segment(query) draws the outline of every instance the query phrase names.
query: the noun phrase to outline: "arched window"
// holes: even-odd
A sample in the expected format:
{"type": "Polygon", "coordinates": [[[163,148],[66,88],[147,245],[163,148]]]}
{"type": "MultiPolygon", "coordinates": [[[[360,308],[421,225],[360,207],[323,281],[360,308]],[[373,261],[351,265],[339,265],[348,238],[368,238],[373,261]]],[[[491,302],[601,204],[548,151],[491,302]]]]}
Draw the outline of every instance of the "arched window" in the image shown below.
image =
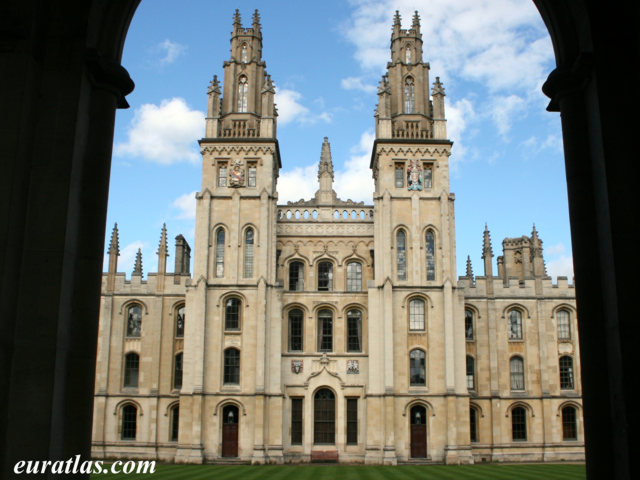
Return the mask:
{"type": "Polygon", "coordinates": [[[412,77],[407,77],[405,81],[404,93],[405,103],[405,113],[409,114],[414,112],[415,99],[414,92],[414,81],[412,77]]]}
{"type": "Polygon", "coordinates": [[[335,397],[333,392],[328,389],[324,388],[317,391],[314,397],[314,444],[335,444],[335,397]]]}
{"type": "Polygon", "coordinates": [[[512,428],[512,441],[527,441],[526,409],[522,407],[516,407],[511,410],[512,428]]]}
{"type": "Polygon", "coordinates": [[[426,263],[427,280],[435,280],[435,249],[434,234],[432,230],[427,230],[425,237],[426,263]]]}
{"type": "Polygon", "coordinates": [[[510,380],[511,390],[525,390],[524,375],[524,362],[522,357],[518,356],[515,356],[510,359],[510,380]]]}
{"type": "Polygon", "coordinates": [[[412,49],[410,45],[407,45],[405,49],[405,63],[411,63],[412,59],[412,49]]]}
{"type": "Polygon", "coordinates": [[[245,232],[244,259],[244,278],[250,278],[253,276],[254,258],[254,230],[251,228],[247,228],[245,232]]]}
{"type": "Polygon", "coordinates": [[[325,352],[329,352],[333,350],[333,314],[331,310],[323,309],[318,312],[318,351],[325,352]]]}
{"type": "Polygon", "coordinates": [[[134,303],[130,305],[127,310],[126,338],[139,338],[141,335],[141,330],[142,308],[139,304],[134,303]]]}
{"type": "Polygon", "coordinates": [[[181,389],[182,385],[183,371],[183,353],[181,352],[176,354],[174,360],[174,368],[173,389],[181,389]]]}
{"type": "Polygon", "coordinates": [[[562,389],[574,389],[574,384],[573,361],[572,357],[566,355],[559,358],[559,365],[560,387],[562,389]]]}
{"type": "Polygon", "coordinates": [[[289,291],[304,291],[304,264],[299,261],[294,261],[289,264],[289,291]]]}
{"type": "Polygon", "coordinates": [[[470,423],[470,442],[478,442],[478,424],[477,426],[478,418],[478,413],[476,408],[470,407],[469,413],[470,423]]]}
{"type": "Polygon", "coordinates": [[[396,235],[397,272],[398,280],[406,280],[406,235],[404,230],[400,229],[396,235]]]}
{"type": "Polygon", "coordinates": [[[217,229],[215,237],[216,241],[215,252],[216,276],[219,278],[224,276],[224,263],[225,241],[225,230],[221,227],[217,229]]]}
{"type": "Polygon", "coordinates": [[[131,404],[126,404],[122,409],[122,417],[121,440],[136,440],[137,407],[131,404]]]}
{"type": "Polygon", "coordinates": [[[227,348],[224,352],[224,361],[223,384],[239,384],[240,368],[240,351],[234,348],[227,348]]]}
{"type": "Polygon", "coordinates": [[[513,309],[508,312],[508,330],[509,340],[522,340],[523,336],[522,323],[522,315],[519,310],[513,309]]]}
{"type": "Polygon", "coordinates": [[[333,267],[332,263],[327,261],[319,262],[318,269],[318,291],[332,291],[333,283],[333,267]]]}
{"type": "Polygon", "coordinates": [[[138,387],[139,367],[139,354],[132,352],[125,354],[124,378],[123,383],[123,387],[131,387],[136,388],[138,387]]]}
{"type": "Polygon", "coordinates": [[[347,312],[347,352],[361,352],[362,332],[362,313],[358,310],[354,309],[347,312]]]}
{"type": "Polygon", "coordinates": [[[248,84],[246,76],[240,76],[238,84],[238,112],[242,113],[247,112],[248,92],[248,84]]]}
{"type": "Polygon", "coordinates": [[[571,336],[570,315],[568,311],[563,309],[558,311],[556,315],[557,323],[558,340],[570,340],[571,336]]]}
{"type": "Polygon", "coordinates": [[[562,410],[562,420],[563,440],[577,440],[577,418],[576,411],[575,407],[571,406],[565,406],[562,410]]]}
{"type": "Polygon", "coordinates": [[[409,330],[425,331],[425,301],[419,298],[415,298],[409,301],[409,330]]]}
{"type": "Polygon", "coordinates": [[[179,405],[176,405],[171,408],[170,413],[170,430],[169,434],[170,441],[174,442],[178,441],[179,425],[179,405]]]}
{"type": "Polygon", "coordinates": [[[183,338],[185,329],[185,306],[183,305],[176,310],[176,330],[175,334],[176,338],[183,338]]]}
{"type": "Polygon", "coordinates": [[[241,300],[235,297],[231,297],[226,300],[225,305],[225,330],[240,330],[240,322],[241,300]]]}
{"type": "Polygon", "coordinates": [[[467,354],[466,359],[466,366],[467,388],[470,390],[475,390],[475,362],[473,357],[467,354]]]}
{"type": "Polygon", "coordinates": [[[303,351],[303,320],[304,318],[302,310],[298,309],[289,310],[288,318],[289,332],[289,351],[303,351]]]}
{"type": "Polygon", "coordinates": [[[362,290],[362,267],[361,263],[355,261],[347,263],[347,291],[356,292],[362,290]]]}
{"type": "Polygon", "coordinates": [[[241,59],[242,63],[247,63],[248,59],[248,48],[246,43],[242,45],[241,54],[241,59]]]}
{"type": "Polygon", "coordinates": [[[419,349],[415,349],[410,352],[410,386],[426,386],[426,356],[424,351],[419,349]]]}
{"type": "Polygon", "coordinates": [[[465,313],[465,340],[474,340],[474,316],[472,311],[466,308],[465,313]]]}

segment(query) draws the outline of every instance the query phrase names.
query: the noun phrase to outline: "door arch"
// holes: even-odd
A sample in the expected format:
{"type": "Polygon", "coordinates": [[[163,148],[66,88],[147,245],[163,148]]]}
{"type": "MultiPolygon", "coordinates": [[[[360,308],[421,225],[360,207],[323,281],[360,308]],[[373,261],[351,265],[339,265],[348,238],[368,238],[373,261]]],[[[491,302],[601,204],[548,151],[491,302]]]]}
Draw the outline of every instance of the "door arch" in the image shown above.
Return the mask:
{"type": "Polygon", "coordinates": [[[314,396],[314,444],[335,444],[335,395],[329,388],[322,388],[317,391],[314,396]]]}
{"type": "Polygon", "coordinates": [[[238,457],[238,437],[239,415],[238,408],[234,405],[229,404],[223,408],[222,441],[222,457],[238,457]]]}
{"type": "Polygon", "coordinates": [[[427,431],[426,420],[427,422],[426,408],[421,405],[416,405],[411,408],[410,419],[410,426],[411,436],[410,440],[411,446],[411,458],[427,458],[427,431]]]}

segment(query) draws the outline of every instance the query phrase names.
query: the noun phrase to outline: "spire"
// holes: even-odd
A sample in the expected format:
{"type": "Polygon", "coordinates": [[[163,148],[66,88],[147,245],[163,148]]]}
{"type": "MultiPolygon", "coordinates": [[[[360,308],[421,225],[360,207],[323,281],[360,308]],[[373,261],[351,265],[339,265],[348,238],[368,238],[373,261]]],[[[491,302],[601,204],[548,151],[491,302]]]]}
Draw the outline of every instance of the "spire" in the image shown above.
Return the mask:
{"type": "Polygon", "coordinates": [[[333,181],[334,176],[332,160],[329,141],[328,142],[328,137],[324,137],[324,139],[321,150],[321,156],[318,171],[318,179],[321,180],[323,172],[328,172],[328,173],[333,181]]]}
{"type": "Polygon", "coordinates": [[[134,275],[142,276],[142,253],[140,248],[139,248],[136,254],[135,264],[134,266],[133,275],[134,275]]]}
{"type": "Polygon", "coordinates": [[[163,223],[163,226],[161,232],[161,236],[157,253],[158,257],[158,274],[166,274],[166,260],[169,255],[168,250],[167,233],[166,224],[163,223]]]}
{"type": "Polygon", "coordinates": [[[466,277],[471,278],[473,278],[473,274],[472,263],[469,255],[467,256],[466,267],[466,277]]]}

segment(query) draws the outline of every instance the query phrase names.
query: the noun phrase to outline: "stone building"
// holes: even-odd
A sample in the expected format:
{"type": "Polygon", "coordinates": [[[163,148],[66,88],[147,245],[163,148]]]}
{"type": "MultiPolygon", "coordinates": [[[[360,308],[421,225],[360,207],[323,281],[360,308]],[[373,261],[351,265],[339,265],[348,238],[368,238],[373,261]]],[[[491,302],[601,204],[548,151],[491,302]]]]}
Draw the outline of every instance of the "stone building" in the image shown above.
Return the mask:
{"type": "Polygon", "coordinates": [[[318,174],[319,188],[313,199],[278,205],[277,182],[281,162],[276,131],[275,89],[262,58],[262,33],[257,11],[250,28],[244,28],[236,11],[222,86],[215,75],[209,87],[205,137],[199,141],[203,158],[202,184],[197,200],[193,274],[189,271],[191,249],[182,236],[176,238],[175,273],[167,273],[168,239],[164,228],[158,251],[158,271],[143,279],[140,255],[130,280],[117,271],[118,231],[114,227],[109,252],[109,272],[103,275],[94,408],[93,453],[94,457],[140,457],[190,463],[240,461],[259,463],[328,460],[369,463],[576,460],[584,458],[578,341],[574,288],[561,276],[555,285],[546,274],[541,242],[534,227],[532,235],[505,239],[496,274],[488,228],[483,237],[484,276],[474,276],[469,262],[464,276],[456,278],[454,196],[449,189],[449,159],[452,144],[447,138],[443,87],[438,77],[430,84],[428,63],[423,61],[419,16],[415,13],[410,29],[402,28],[399,14],[394,17],[390,63],[379,85],[371,168],[375,184],[372,205],[339,199],[332,187],[333,168],[328,138],[322,143],[318,174]]]}

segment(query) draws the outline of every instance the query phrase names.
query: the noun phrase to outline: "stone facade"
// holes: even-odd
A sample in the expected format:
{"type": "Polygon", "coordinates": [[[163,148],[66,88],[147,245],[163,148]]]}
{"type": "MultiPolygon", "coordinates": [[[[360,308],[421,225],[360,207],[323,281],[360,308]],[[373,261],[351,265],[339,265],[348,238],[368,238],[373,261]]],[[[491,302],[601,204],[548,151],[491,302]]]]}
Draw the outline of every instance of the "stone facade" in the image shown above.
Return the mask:
{"type": "Polygon", "coordinates": [[[235,461],[259,463],[305,462],[317,460],[364,463],[579,460],[584,458],[579,358],[574,288],[561,276],[554,285],[546,274],[541,242],[534,227],[531,237],[505,239],[494,277],[491,241],[486,228],[483,241],[484,276],[474,276],[469,262],[465,276],[456,278],[454,196],[449,189],[449,159],[452,143],[447,139],[443,87],[437,76],[429,95],[429,64],[423,61],[419,18],[416,12],[410,29],[402,29],[399,14],[394,18],[390,64],[380,83],[371,167],[375,183],[372,205],[339,199],[332,188],[333,168],[328,138],[322,143],[318,174],[319,188],[314,198],[278,206],[277,181],[281,162],[276,134],[275,90],[261,57],[262,35],[257,11],[250,28],[243,28],[238,12],[234,18],[230,59],[224,63],[224,88],[215,76],[209,88],[205,137],[200,142],[203,159],[202,185],[197,200],[193,276],[189,272],[190,248],[181,236],[176,237],[176,272],[167,274],[167,234],[163,228],[158,254],[159,272],[143,280],[141,258],[130,281],[117,271],[118,231],[111,238],[109,270],[103,277],[94,413],[93,453],[95,457],[140,457],[192,463],[235,461]]]}

